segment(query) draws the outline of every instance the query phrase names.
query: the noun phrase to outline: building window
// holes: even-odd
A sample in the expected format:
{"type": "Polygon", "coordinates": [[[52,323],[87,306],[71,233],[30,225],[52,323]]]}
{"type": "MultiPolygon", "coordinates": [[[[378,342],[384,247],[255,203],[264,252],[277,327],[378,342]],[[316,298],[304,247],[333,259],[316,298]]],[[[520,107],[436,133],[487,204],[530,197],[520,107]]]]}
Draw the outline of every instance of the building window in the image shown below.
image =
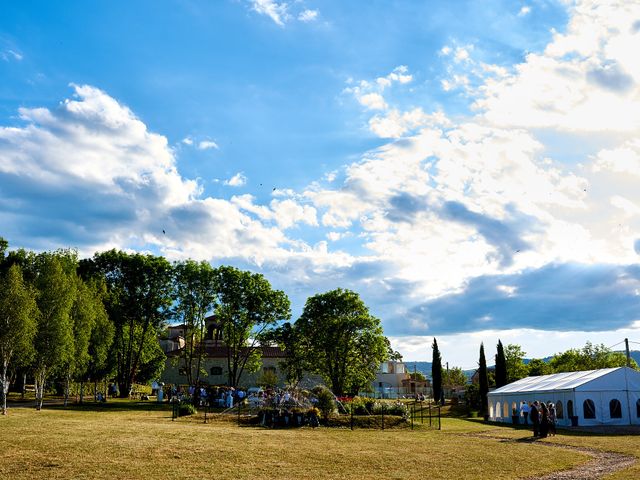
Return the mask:
{"type": "Polygon", "coordinates": [[[380,372],[383,373],[389,373],[389,366],[388,362],[383,362],[381,365],[380,372]]]}
{"type": "Polygon", "coordinates": [[[220,367],[215,366],[210,368],[210,374],[213,375],[222,375],[222,368],[220,367]]]}
{"type": "Polygon", "coordinates": [[[270,366],[267,366],[263,367],[263,373],[267,374],[268,373],[276,374],[276,367],[270,366]]]}
{"type": "Polygon", "coordinates": [[[563,410],[563,406],[562,401],[557,401],[556,404],[556,417],[559,419],[563,419],[564,417],[563,410]]]}
{"type": "Polygon", "coordinates": [[[622,414],[621,403],[620,401],[616,399],[612,399],[609,404],[610,412],[610,418],[622,418],[622,414]]]}
{"type": "Polygon", "coordinates": [[[584,418],[587,419],[594,419],[596,418],[596,414],[595,405],[593,401],[594,400],[588,399],[583,402],[583,408],[584,418]]]}

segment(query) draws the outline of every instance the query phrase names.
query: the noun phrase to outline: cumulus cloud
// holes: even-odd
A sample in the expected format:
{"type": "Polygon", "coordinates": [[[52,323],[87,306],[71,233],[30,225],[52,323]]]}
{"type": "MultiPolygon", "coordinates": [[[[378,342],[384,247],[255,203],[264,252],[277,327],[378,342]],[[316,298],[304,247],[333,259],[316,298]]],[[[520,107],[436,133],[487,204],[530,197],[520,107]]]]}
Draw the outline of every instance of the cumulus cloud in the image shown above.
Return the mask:
{"type": "Polygon", "coordinates": [[[246,183],[247,179],[245,175],[241,172],[238,172],[233,176],[229,179],[224,181],[223,184],[229,186],[233,187],[237,187],[244,186],[246,183]]]}
{"type": "Polygon", "coordinates": [[[198,143],[198,149],[201,150],[215,149],[219,149],[219,147],[216,142],[209,140],[203,140],[198,143]]]}
{"type": "Polygon", "coordinates": [[[299,13],[298,18],[299,20],[306,23],[309,22],[315,21],[318,17],[319,13],[318,10],[315,10],[307,9],[299,13]]]}

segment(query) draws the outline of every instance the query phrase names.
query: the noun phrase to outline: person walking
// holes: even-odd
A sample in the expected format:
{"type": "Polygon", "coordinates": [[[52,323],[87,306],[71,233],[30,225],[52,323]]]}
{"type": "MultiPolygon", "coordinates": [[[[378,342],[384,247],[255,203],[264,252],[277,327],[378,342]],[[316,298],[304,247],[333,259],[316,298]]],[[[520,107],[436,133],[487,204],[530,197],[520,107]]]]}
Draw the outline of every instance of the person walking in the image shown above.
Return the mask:
{"type": "Polygon", "coordinates": [[[540,421],[540,414],[538,408],[538,402],[534,401],[530,408],[529,415],[532,421],[533,427],[533,434],[535,438],[539,435],[540,421]]]}

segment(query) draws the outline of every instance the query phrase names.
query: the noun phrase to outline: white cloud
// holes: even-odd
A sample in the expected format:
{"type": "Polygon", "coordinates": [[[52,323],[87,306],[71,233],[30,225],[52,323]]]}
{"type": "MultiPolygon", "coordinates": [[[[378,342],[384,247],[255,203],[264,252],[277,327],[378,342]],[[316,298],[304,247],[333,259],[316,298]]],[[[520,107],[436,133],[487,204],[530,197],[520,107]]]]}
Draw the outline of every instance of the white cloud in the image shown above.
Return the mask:
{"type": "Polygon", "coordinates": [[[23,58],[23,54],[14,50],[11,49],[7,49],[7,50],[0,52],[0,58],[5,61],[8,62],[12,60],[21,61],[23,58]]]}
{"type": "Polygon", "coordinates": [[[298,17],[299,20],[306,23],[309,22],[315,21],[318,17],[319,13],[318,10],[316,10],[306,9],[299,14],[298,17]]]}
{"type": "Polygon", "coordinates": [[[517,17],[523,17],[527,15],[531,12],[531,7],[527,5],[523,6],[522,6],[517,15],[519,16],[517,17]]]}
{"type": "Polygon", "coordinates": [[[186,145],[191,146],[192,146],[194,142],[192,138],[190,136],[186,136],[188,137],[183,138],[181,142],[186,145]]]}
{"type": "Polygon", "coordinates": [[[364,94],[357,98],[360,104],[371,110],[384,110],[388,107],[383,97],[378,93],[371,92],[373,93],[364,94]]]}
{"type": "Polygon", "coordinates": [[[246,176],[241,172],[238,172],[233,176],[229,179],[224,181],[223,183],[228,186],[235,187],[240,187],[245,185],[247,180],[246,176]]]}
{"type": "Polygon", "coordinates": [[[250,0],[252,4],[252,9],[258,13],[270,17],[278,26],[284,26],[286,21],[290,18],[288,11],[288,6],[286,2],[279,2],[272,0],[250,0]]]}
{"type": "Polygon", "coordinates": [[[219,147],[216,142],[209,140],[203,140],[198,143],[198,149],[201,150],[215,149],[219,149],[219,147]]]}

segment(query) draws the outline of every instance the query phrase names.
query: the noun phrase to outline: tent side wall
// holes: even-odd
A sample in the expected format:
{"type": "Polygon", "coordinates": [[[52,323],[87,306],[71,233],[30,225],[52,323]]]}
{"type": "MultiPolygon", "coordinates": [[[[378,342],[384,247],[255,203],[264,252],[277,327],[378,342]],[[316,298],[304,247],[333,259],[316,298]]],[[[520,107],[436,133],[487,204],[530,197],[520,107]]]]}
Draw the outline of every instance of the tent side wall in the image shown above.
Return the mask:
{"type": "Polygon", "coordinates": [[[512,423],[511,410],[514,403],[517,407],[520,423],[523,423],[523,416],[520,408],[522,401],[529,403],[536,401],[548,403],[554,403],[557,407],[558,419],[557,424],[563,426],[567,426],[572,425],[569,416],[568,402],[572,401],[574,415],[577,414],[575,408],[576,403],[575,394],[572,390],[567,391],[529,392],[518,392],[498,394],[489,393],[488,397],[490,420],[495,422],[512,423]],[[506,401],[508,408],[508,415],[504,416],[504,407],[506,401]],[[499,413],[497,410],[498,406],[500,409],[499,413]]]}

